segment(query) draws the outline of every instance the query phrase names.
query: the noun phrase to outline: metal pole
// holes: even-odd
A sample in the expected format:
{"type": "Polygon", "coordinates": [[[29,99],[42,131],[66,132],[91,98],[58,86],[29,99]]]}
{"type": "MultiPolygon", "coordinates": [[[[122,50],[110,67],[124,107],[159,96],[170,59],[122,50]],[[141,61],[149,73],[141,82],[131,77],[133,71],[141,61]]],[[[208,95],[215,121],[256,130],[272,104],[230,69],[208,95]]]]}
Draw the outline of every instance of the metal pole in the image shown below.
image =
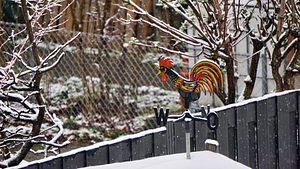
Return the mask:
{"type": "Polygon", "coordinates": [[[191,120],[193,120],[189,118],[185,118],[185,130],[186,146],[186,157],[187,159],[191,159],[191,154],[190,149],[191,151],[190,144],[190,128],[189,126],[191,120]]]}

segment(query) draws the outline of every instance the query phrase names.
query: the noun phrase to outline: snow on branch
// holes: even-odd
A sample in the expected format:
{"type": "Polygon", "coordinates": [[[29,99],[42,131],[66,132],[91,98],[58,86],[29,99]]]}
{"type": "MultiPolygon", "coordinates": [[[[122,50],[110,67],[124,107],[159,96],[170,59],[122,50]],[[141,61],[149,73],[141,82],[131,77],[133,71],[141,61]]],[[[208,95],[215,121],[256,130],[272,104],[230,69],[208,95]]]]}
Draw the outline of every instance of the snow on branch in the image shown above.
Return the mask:
{"type": "MultiPolygon", "coordinates": [[[[254,9],[250,10],[249,15],[242,17],[241,16],[246,10],[246,6],[241,6],[240,2],[222,3],[217,2],[219,1],[204,1],[202,2],[187,0],[183,2],[177,1],[170,1],[162,0],[160,3],[167,8],[172,10],[177,14],[183,17],[184,23],[182,24],[187,24],[195,31],[195,35],[190,35],[190,34],[172,26],[152,15],[141,7],[131,0],[127,0],[126,3],[133,8],[130,8],[126,6],[117,5],[121,9],[128,11],[127,18],[119,18],[120,21],[127,24],[134,23],[145,23],[169,35],[176,40],[196,47],[202,47],[205,51],[209,51],[208,55],[217,54],[216,58],[228,59],[228,53],[223,50],[222,46],[224,46],[231,42],[234,43],[241,37],[244,32],[250,32],[246,30],[243,27],[248,24],[252,13],[254,9]],[[139,15],[139,19],[135,19],[129,14],[134,14],[139,15]],[[185,7],[181,4],[184,3],[185,7]]],[[[161,47],[161,49],[169,52],[170,49],[168,49],[161,47]]],[[[198,57],[198,55],[192,57],[198,57]]]]}
{"type": "Polygon", "coordinates": [[[17,165],[24,159],[26,155],[35,144],[39,144],[44,146],[39,152],[44,153],[46,157],[49,152],[54,152],[55,149],[67,145],[69,141],[61,141],[60,139],[63,134],[63,123],[56,115],[50,114],[47,110],[47,103],[43,95],[42,89],[40,85],[43,79],[44,73],[52,69],[58,65],[64,55],[64,48],[74,41],[80,34],[79,32],[69,40],[63,43],[58,45],[48,53],[40,52],[40,43],[47,43],[47,39],[43,36],[58,32],[60,26],[56,21],[61,20],[68,8],[75,0],[68,2],[58,15],[53,15],[53,9],[58,7],[62,8],[61,3],[67,2],[64,0],[38,1],[16,0],[22,10],[25,22],[20,28],[14,26],[9,30],[1,28],[0,35],[4,43],[0,44],[0,51],[5,61],[0,60],[0,133],[1,137],[0,142],[0,166],[4,167],[17,165]]]}

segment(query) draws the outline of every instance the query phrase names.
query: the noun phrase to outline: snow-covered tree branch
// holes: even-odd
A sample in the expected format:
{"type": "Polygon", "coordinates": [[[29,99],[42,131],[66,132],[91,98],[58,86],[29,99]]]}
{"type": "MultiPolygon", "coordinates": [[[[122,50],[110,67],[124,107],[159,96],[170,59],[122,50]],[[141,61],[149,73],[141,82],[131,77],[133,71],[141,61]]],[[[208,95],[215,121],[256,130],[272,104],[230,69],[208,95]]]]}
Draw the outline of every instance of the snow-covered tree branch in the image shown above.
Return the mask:
{"type": "MultiPolygon", "coordinates": [[[[59,30],[59,25],[55,24],[62,16],[66,9],[62,10],[62,12],[55,16],[52,15],[52,9],[60,5],[64,1],[60,0],[48,1],[49,0],[35,1],[19,0],[18,3],[24,17],[25,24],[25,28],[21,30],[2,30],[0,35],[4,42],[0,47],[5,58],[6,62],[0,65],[0,134],[1,166],[5,167],[19,164],[34,145],[38,144],[46,146],[41,151],[47,155],[47,151],[51,151],[56,147],[61,147],[66,145],[69,141],[59,142],[59,138],[62,136],[63,132],[62,122],[54,114],[50,114],[47,110],[47,106],[43,94],[43,90],[40,86],[43,74],[57,66],[64,55],[63,48],[72,42],[79,34],[76,35],[68,41],[60,45],[50,53],[46,54],[39,53],[38,45],[43,41],[45,36],[59,30]],[[2,46],[10,44],[12,46],[11,50],[4,51],[2,46]],[[54,136],[50,139],[48,136],[50,132],[54,136]],[[48,121],[47,126],[43,121],[48,121]]],[[[65,6],[68,8],[71,3],[65,6]]]]}
{"type": "Polygon", "coordinates": [[[236,102],[236,71],[235,69],[237,61],[233,54],[234,47],[240,43],[244,38],[249,37],[252,44],[252,53],[248,59],[251,60],[248,71],[249,75],[245,81],[246,86],[241,95],[241,99],[250,99],[255,83],[258,69],[258,65],[262,51],[267,51],[270,56],[272,74],[276,84],[275,92],[294,88],[294,76],[299,73],[299,29],[300,7],[298,2],[294,1],[289,2],[278,0],[264,1],[260,0],[256,1],[252,0],[234,1],[223,1],[211,0],[207,1],[177,0],[160,0],[161,7],[172,11],[182,18],[184,21],[181,28],[176,28],[153,16],[132,0],[126,0],[120,8],[127,11],[127,17],[119,20],[126,24],[135,23],[140,23],[147,24],[159,30],[173,38],[175,45],[179,44],[196,46],[200,49],[198,54],[192,56],[184,51],[178,51],[174,48],[171,49],[160,44],[161,43],[146,42],[135,40],[133,44],[141,45],[154,48],[179,55],[183,55],[193,57],[203,56],[210,59],[217,60],[221,60],[225,62],[225,66],[227,78],[227,92],[217,94],[225,104],[236,102]],[[193,35],[186,33],[190,28],[195,32],[193,35]]]}
{"type": "MultiPolygon", "coordinates": [[[[133,23],[145,23],[165,33],[173,38],[179,44],[196,46],[201,48],[200,52],[196,55],[192,56],[188,54],[181,54],[186,56],[195,57],[203,56],[216,61],[221,60],[226,63],[225,70],[226,68],[227,82],[227,92],[218,93],[219,98],[226,104],[235,102],[235,90],[236,86],[235,69],[235,59],[233,55],[233,51],[234,45],[246,35],[253,30],[247,28],[248,25],[255,7],[255,5],[251,7],[247,5],[250,1],[243,5],[240,1],[222,1],[220,2],[215,0],[207,1],[196,1],[186,0],[182,1],[172,0],[161,0],[162,6],[176,13],[184,19],[184,23],[182,23],[184,30],[173,27],[169,24],[153,16],[140,6],[136,4],[131,0],[126,0],[127,6],[120,6],[120,8],[128,12],[127,18],[123,18],[119,19],[126,24],[133,23]],[[193,29],[196,33],[192,35],[187,33],[186,29],[193,29]],[[138,19],[131,14],[139,15],[138,19]]],[[[154,45],[148,42],[137,41],[135,44],[157,48],[168,52],[172,52],[176,54],[180,54],[185,52],[170,49],[162,46],[158,43],[154,45]]]]}

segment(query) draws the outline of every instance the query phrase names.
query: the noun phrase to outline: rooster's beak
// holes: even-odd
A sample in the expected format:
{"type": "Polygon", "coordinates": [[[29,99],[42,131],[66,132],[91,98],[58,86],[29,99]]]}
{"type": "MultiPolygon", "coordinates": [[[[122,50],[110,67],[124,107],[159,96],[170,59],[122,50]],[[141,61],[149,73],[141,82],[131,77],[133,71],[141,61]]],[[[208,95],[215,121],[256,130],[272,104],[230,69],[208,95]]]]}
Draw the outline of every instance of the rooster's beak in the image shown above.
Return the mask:
{"type": "Polygon", "coordinates": [[[161,71],[160,68],[161,67],[157,64],[156,63],[156,67],[158,70],[157,75],[161,75],[161,80],[162,82],[166,82],[167,80],[165,73],[165,71],[161,71]]]}
{"type": "Polygon", "coordinates": [[[160,75],[161,74],[160,67],[158,64],[155,65],[157,69],[158,70],[157,75],[160,75]]]}

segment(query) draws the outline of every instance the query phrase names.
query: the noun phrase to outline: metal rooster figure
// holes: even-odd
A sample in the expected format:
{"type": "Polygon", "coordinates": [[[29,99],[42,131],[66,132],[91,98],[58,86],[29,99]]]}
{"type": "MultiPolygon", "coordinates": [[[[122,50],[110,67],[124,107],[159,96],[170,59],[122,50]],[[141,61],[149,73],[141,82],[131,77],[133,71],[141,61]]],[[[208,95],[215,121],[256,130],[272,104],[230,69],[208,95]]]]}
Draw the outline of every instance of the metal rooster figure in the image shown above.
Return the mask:
{"type": "Polygon", "coordinates": [[[187,112],[191,102],[198,100],[200,97],[201,90],[206,96],[207,91],[210,95],[214,92],[222,92],[224,84],[223,83],[223,78],[221,70],[219,66],[214,62],[207,59],[201,60],[194,65],[191,70],[189,74],[189,79],[187,79],[178,74],[173,68],[173,62],[170,58],[166,57],[159,57],[159,63],[158,68],[161,75],[161,81],[166,83],[167,79],[167,74],[174,86],[178,91],[180,95],[184,100],[184,106],[187,112]]]}
{"type": "Polygon", "coordinates": [[[159,63],[158,68],[161,75],[161,81],[166,83],[168,74],[168,76],[175,87],[184,101],[185,112],[179,116],[169,117],[168,108],[165,114],[162,108],[160,109],[159,114],[157,108],[154,109],[158,125],[160,125],[162,121],[165,126],[169,118],[174,119],[173,122],[185,121],[185,127],[186,149],[186,155],[187,159],[191,159],[191,155],[190,152],[191,148],[190,139],[190,125],[189,121],[192,120],[206,122],[209,129],[214,131],[214,139],[217,138],[216,131],[218,127],[218,117],[217,113],[213,112],[209,112],[209,105],[208,108],[208,112],[204,114],[208,117],[205,118],[193,116],[189,110],[190,103],[199,99],[201,91],[206,95],[207,91],[210,95],[214,92],[221,92],[223,89],[223,78],[221,70],[219,66],[215,62],[205,59],[198,62],[193,66],[189,74],[189,79],[183,77],[176,72],[173,68],[173,63],[171,59],[167,57],[159,57],[159,63]]]}

